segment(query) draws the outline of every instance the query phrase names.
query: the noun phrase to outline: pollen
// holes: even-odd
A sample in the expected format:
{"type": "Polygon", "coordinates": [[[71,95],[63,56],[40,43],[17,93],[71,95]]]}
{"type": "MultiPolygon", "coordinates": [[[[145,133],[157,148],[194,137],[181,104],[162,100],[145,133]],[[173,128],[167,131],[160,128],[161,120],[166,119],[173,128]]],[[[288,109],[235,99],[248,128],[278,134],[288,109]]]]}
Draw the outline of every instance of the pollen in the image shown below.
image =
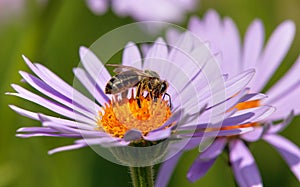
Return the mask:
{"type": "Polygon", "coordinates": [[[171,111],[167,101],[158,98],[154,100],[151,98],[142,96],[138,99],[134,98],[124,98],[121,100],[116,101],[112,101],[108,104],[103,107],[104,112],[99,112],[98,127],[108,133],[115,137],[122,138],[124,137],[124,135],[128,130],[133,129],[139,130],[145,135],[151,131],[158,128],[164,124],[171,115],[171,111]]]}

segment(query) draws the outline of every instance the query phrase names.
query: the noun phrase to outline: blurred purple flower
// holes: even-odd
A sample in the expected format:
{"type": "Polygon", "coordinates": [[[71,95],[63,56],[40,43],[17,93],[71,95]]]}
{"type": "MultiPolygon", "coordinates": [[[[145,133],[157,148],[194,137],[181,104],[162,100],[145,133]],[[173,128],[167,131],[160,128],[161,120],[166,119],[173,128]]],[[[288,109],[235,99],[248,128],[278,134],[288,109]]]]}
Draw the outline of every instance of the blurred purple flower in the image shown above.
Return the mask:
{"type": "MultiPolygon", "coordinates": [[[[299,114],[300,110],[300,102],[297,98],[300,94],[300,78],[297,73],[300,69],[300,57],[288,73],[270,89],[265,94],[269,97],[263,100],[261,98],[253,103],[245,102],[240,110],[256,105],[271,105],[276,107],[276,112],[255,124],[255,130],[239,136],[221,137],[217,138],[213,144],[206,150],[199,155],[188,172],[187,176],[190,181],[195,181],[203,177],[213,164],[218,156],[221,154],[227,143],[229,146],[229,158],[237,181],[239,185],[244,187],[257,186],[262,186],[261,178],[254,159],[244,142],[253,142],[262,139],[269,143],[276,149],[286,162],[299,181],[300,181],[300,151],[298,146],[278,134],[289,124],[295,114],[299,114]],[[273,123],[281,119],[280,123],[275,124],[273,123]]],[[[291,44],[294,37],[295,29],[294,23],[290,21],[285,21],[276,28],[264,48],[264,29],[260,20],[255,20],[249,27],[246,33],[243,44],[241,44],[239,33],[233,21],[229,17],[222,20],[218,14],[214,11],[209,11],[202,20],[196,17],[192,18],[188,26],[190,31],[209,43],[211,49],[220,53],[219,60],[222,70],[232,76],[236,75],[248,68],[254,68],[256,72],[254,79],[250,82],[249,86],[252,92],[260,92],[264,87],[285,56],[291,44]]],[[[174,161],[168,161],[164,167],[175,163],[178,158],[174,158],[174,161]]],[[[176,32],[170,32],[169,37],[170,41],[176,34],[176,32]]]]}
{"type": "Polygon", "coordinates": [[[105,13],[107,11],[109,4],[109,0],[86,0],[88,6],[94,13],[98,15],[101,14],[105,13]]]}
{"type": "Polygon", "coordinates": [[[24,1],[22,0],[0,0],[0,21],[3,21],[9,18],[10,17],[18,15],[22,13],[24,9],[24,1]]]}
{"type": "MultiPolygon", "coordinates": [[[[22,16],[25,12],[27,7],[26,6],[28,2],[27,2],[23,0],[0,0],[0,22],[10,21],[11,19],[16,18],[22,16]]],[[[45,5],[47,0],[35,0],[34,3],[36,3],[41,6],[45,5]]]]}
{"type": "MultiPolygon", "coordinates": [[[[96,101],[96,103],[65,82],[41,64],[30,62],[27,58],[23,57],[29,68],[33,71],[35,75],[20,71],[23,80],[45,96],[42,97],[16,84],[11,84],[16,93],[7,93],[17,96],[42,106],[64,117],[60,118],[27,110],[13,105],[10,106],[13,110],[22,115],[42,122],[42,127],[24,127],[17,130],[17,136],[24,138],[41,136],[77,138],[74,144],[54,149],[48,152],[52,154],[58,152],[81,148],[90,145],[117,146],[127,146],[133,141],[159,141],[167,138],[182,139],[197,139],[205,137],[213,137],[216,133],[223,136],[228,135],[235,135],[247,132],[254,129],[250,127],[227,129],[211,128],[207,133],[206,128],[210,123],[210,112],[216,108],[223,106],[226,112],[239,103],[260,97],[262,94],[247,94],[248,90],[245,87],[254,74],[253,70],[246,71],[231,79],[225,81],[225,90],[229,97],[212,106],[209,91],[211,85],[205,84],[206,78],[200,70],[206,64],[213,63],[213,58],[204,44],[197,47],[190,47],[188,35],[183,35],[175,47],[170,49],[162,39],[158,39],[143,58],[135,44],[129,43],[124,50],[122,64],[143,70],[150,69],[157,72],[161,78],[169,83],[168,92],[172,101],[172,108],[165,104],[169,102],[159,102],[149,101],[153,111],[149,109],[150,114],[157,112],[150,120],[133,120],[131,124],[122,123],[121,118],[133,118],[134,113],[124,109],[117,115],[114,107],[120,106],[130,100],[136,101],[133,94],[127,98],[112,101],[112,96],[104,94],[104,87],[111,77],[101,61],[88,49],[84,47],[80,47],[80,57],[84,68],[74,68],[74,73],[76,77],[96,101]],[[160,116],[169,112],[169,115],[160,116]],[[142,124],[133,127],[134,124],[142,124]],[[187,52],[183,54],[182,49],[187,52]],[[145,132],[144,128],[149,128],[145,132]],[[192,77],[183,77],[187,75],[192,77]]],[[[233,110],[225,116],[224,126],[231,126],[235,121],[248,123],[260,118],[273,109],[267,106],[263,106],[241,112],[233,110]]],[[[218,113],[222,121],[225,113],[218,113]]],[[[223,91],[217,88],[216,95],[223,91]]],[[[216,75],[216,79],[223,76],[216,75]]]]}
{"type": "Polygon", "coordinates": [[[183,21],[187,12],[194,10],[197,6],[197,0],[137,0],[139,1],[133,0],[87,0],[88,7],[96,14],[102,14],[106,12],[108,8],[110,3],[111,3],[112,8],[115,13],[120,16],[129,16],[133,17],[136,21],[158,21],[175,22],[179,22],[183,21]]]}

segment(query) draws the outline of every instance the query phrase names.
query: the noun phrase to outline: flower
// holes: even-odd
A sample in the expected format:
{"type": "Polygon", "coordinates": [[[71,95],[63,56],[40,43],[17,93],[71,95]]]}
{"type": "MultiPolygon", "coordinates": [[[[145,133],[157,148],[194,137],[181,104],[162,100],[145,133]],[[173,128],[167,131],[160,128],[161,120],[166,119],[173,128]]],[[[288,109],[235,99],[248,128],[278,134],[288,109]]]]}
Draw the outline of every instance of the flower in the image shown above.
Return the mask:
{"type": "MultiPolygon", "coordinates": [[[[298,59],[293,67],[286,73],[282,79],[266,92],[268,98],[264,99],[260,99],[252,103],[246,102],[235,106],[240,110],[262,104],[276,106],[276,112],[269,116],[251,125],[256,130],[237,136],[218,137],[211,146],[199,155],[188,172],[187,176],[190,181],[195,181],[204,176],[227,144],[229,147],[229,157],[236,180],[240,186],[262,186],[261,178],[254,159],[244,142],[253,142],[262,139],[270,144],[276,149],[286,162],[299,181],[300,181],[300,151],[298,146],[278,134],[289,124],[294,115],[300,114],[300,104],[296,98],[300,93],[300,79],[297,73],[300,67],[300,59],[298,59]],[[274,122],[279,120],[284,120],[279,123],[274,122]]],[[[233,21],[229,17],[222,20],[215,11],[209,11],[202,20],[196,17],[192,18],[188,25],[190,31],[208,42],[212,51],[219,51],[221,54],[219,59],[220,65],[224,73],[228,73],[229,76],[238,74],[248,68],[255,68],[256,72],[253,79],[249,85],[252,92],[260,92],[264,87],[285,56],[289,48],[294,37],[295,29],[293,22],[289,21],[285,21],[276,28],[264,48],[264,31],[263,26],[260,20],[255,20],[249,27],[246,33],[243,44],[240,43],[240,37],[237,29],[233,21]]],[[[166,165],[174,164],[178,158],[174,158],[175,161],[171,161],[166,165]]],[[[169,38],[174,37],[170,35],[169,38]]]]}
{"type": "Polygon", "coordinates": [[[9,18],[10,17],[15,16],[19,14],[23,11],[24,3],[23,1],[19,0],[0,0],[0,21],[2,22],[9,18]]]}
{"type": "Polygon", "coordinates": [[[96,14],[102,14],[106,12],[108,8],[110,1],[113,11],[120,16],[126,16],[130,15],[131,16],[138,21],[158,21],[175,22],[179,22],[183,21],[183,19],[187,11],[188,12],[194,10],[197,4],[197,0],[138,0],[140,1],[129,0],[125,1],[121,0],[111,0],[113,1],[105,0],[87,0],[88,7],[96,14]]]}
{"type": "MultiPolygon", "coordinates": [[[[267,118],[275,111],[274,107],[267,105],[261,105],[260,101],[267,97],[263,94],[255,94],[255,96],[249,94],[244,97],[244,99],[239,101],[238,104],[227,110],[225,114],[230,115],[232,110],[236,110],[240,114],[244,114],[248,115],[249,110],[256,113],[256,117],[246,120],[242,120],[242,116],[233,116],[224,120],[222,123],[220,130],[230,130],[248,128],[253,128],[253,131],[249,131],[238,135],[228,135],[216,134],[216,137],[210,145],[205,147],[199,150],[202,152],[194,162],[189,171],[187,175],[188,179],[193,182],[206,174],[206,173],[214,163],[225,147],[227,142],[234,143],[239,137],[255,132],[258,128],[262,128],[264,124],[260,123],[263,119],[267,118]]],[[[176,153],[173,157],[164,162],[161,167],[156,181],[156,186],[166,186],[177,163],[184,152],[193,149],[200,143],[192,139],[181,151],[176,153]]],[[[243,156],[248,156],[247,153],[249,152],[244,146],[242,150],[238,150],[237,153],[243,156]]],[[[249,170],[245,171],[248,175],[250,171],[257,169],[252,166],[249,170]]],[[[251,175],[251,177],[256,178],[255,173],[251,175]]],[[[206,130],[209,131],[212,129],[208,127],[206,130]]],[[[238,183],[242,185],[244,184],[238,183]]]]}
{"type": "Polygon", "coordinates": [[[69,85],[43,65],[30,62],[28,58],[22,56],[29,68],[33,71],[34,75],[21,71],[20,74],[25,82],[44,95],[40,96],[18,85],[11,84],[16,93],[8,93],[40,105],[64,117],[60,118],[27,110],[13,105],[10,106],[13,110],[22,115],[42,122],[42,127],[24,127],[17,130],[17,136],[23,138],[42,136],[77,138],[73,144],[53,149],[47,153],[52,154],[58,152],[81,148],[86,146],[119,147],[130,147],[135,146],[142,147],[155,145],[162,141],[167,139],[174,143],[175,151],[169,152],[170,156],[180,150],[180,145],[184,146],[187,141],[194,139],[199,143],[199,139],[213,137],[217,134],[225,136],[241,134],[254,129],[250,127],[245,127],[230,129],[220,129],[218,125],[224,118],[224,111],[232,110],[225,117],[224,125],[228,126],[232,125],[231,120],[248,123],[260,118],[272,109],[266,105],[246,111],[240,112],[230,109],[239,103],[260,97],[260,94],[247,94],[248,90],[246,86],[254,74],[253,70],[246,71],[237,76],[223,82],[223,74],[218,75],[214,67],[213,73],[205,75],[212,80],[208,84],[204,76],[204,72],[209,72],[209,67],[215,64],[214,58],[204,44],[199,43],[197,47],[191,47],[192,39],[188,34],[182,36],[179,42],[172,48],[168,48],[166,43],[159,38],[149,50],[143,59],[136,45],[130,42],[124,49],[122,66],[114,71],[119,72],[125,71],[132,75],[132,68],[156,71],[162,80],[166,80],[169,84],[167,91],[170,97],[160,97],[154,98],[143,94],[138,97],[134,93],[135,88],[130,89],[127,97],[114,96],[104,93],[106,84],[113,79],[100,60],[88,48],[80,47],[80,55],[83,67],[74,68],[75,76],[91,96],[90,98],[84,95],[75,88],[69,85]],[[226,92],[230,97],[219,97],[226,92]],[[212,88],[212,96],[218,95],[213,99],[210,94],[212,88]],[[175,140],[184,140],[179,142],[175,140]],[[209,131],[205,130],[210,127],[209,131]]]}
{"type": "MultiPolygon", "coordinates": [[[[26,3],[28,2],[21,0],[0,0],[0,24],[5,23],[14,19],[15,18],[19,18],[19,17],[23,16],[26,11],[26,3]]],[[[37,4],[37,5],[42,6],[46,3],[45,0],[35,0],[37,4]]]]}

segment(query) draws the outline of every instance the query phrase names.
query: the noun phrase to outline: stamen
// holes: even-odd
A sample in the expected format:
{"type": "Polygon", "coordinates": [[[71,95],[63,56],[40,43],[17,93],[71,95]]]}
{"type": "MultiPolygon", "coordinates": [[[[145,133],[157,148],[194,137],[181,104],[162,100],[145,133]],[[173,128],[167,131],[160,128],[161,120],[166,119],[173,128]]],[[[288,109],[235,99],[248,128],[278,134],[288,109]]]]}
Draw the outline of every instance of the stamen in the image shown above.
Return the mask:
{"type": "MultiPolygon", "coordinates": [[[[140,102],[140,107],[137,99],[132,96],[131,98],[124,98],[121,100],[116,100],[112,101],[104,107],[103,106],[104,112],[99,112],[100,119],[98,121],[98,126],[106,132],[112,135],[112,136],[122,138],[127,131],[131,129],[136,129],[141,131],[145,136],[149,132],[163,125],[171,115],[171,111],[167,101],[165,101],[160,98],[154,100],[150,97],[140,96],[139,100],[140,102]]],[[[167,128],[171,126],[165,127],[167,128]]]]}

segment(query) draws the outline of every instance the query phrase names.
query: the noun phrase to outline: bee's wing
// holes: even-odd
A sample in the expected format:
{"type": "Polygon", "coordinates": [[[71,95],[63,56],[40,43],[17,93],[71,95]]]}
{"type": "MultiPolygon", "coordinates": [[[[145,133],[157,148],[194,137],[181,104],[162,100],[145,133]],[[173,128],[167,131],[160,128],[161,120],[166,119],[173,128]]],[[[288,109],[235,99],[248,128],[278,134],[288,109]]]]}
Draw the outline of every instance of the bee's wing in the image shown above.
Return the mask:
{"type": "Polygon", "coordinates": [[[128,89],[129,88],[136,86],[141,80],[143,78],[135,71],[129,70],[120,73],[112,77],[107,84],[106,88],[109,85],[111,91],[110,92],[114,94],[115,93],[120,93],[128,89]]]}
{"type": "Polygon", "coordinates": [[[142,78],[142,76],[140,76],[138,72],[130,70],[126,71],[120,73],[114,76],[119,80],[121,80],[129,87],[131,87],[137,84],[142,78]]]}
{"type": "Polygon", "coordinates": [[[121,74],[128,71],[132,72],[136,72],[136,74],[141,75],[139,76],[150,77],[152,76],[148,74],[143,71],[133,67],[129,66],[127,66],[119,64],[106,64],[106,66],[115,67],[117,67],[114,70],[115,73],[117,74],[121,74]]]}

